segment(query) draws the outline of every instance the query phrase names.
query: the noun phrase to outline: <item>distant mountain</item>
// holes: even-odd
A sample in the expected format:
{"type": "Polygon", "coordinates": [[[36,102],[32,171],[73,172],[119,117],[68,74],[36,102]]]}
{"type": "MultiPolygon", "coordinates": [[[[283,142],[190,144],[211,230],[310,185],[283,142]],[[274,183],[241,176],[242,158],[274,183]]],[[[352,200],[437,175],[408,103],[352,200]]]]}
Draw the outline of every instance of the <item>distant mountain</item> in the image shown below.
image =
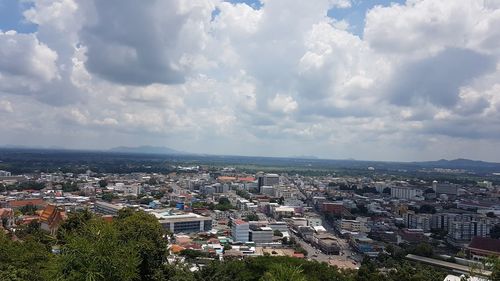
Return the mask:
{"type": "Polygon", "coordinates": [[[166,147],[148,146],[141,146],[133,147],[119,146],[121,147],[117,147],[109,149],[110,152],[130,153],[145,154],[164,154],[173,155],[188,154],[188,153],[180,151],[166,147]]]}
{"type": "Polygon", "coordinates": [[[441,168],[458,169],[476,169],[474,168],[500,169],[500,163],[487,162],[483,161],[458,158],[460,159],[455,159],[451,160],[441,159],[436,161],[418,162],[413,162],[420,166],[424,166],[441,168]]]}
{"type": "Polygon", "coordinates": [[[319,158],[313,155],[295,155],[297,156],[292,156],[289,158],[296,159],[301,159],[308,160],[306,159],[315,160],[319,159],[319,158]]]}

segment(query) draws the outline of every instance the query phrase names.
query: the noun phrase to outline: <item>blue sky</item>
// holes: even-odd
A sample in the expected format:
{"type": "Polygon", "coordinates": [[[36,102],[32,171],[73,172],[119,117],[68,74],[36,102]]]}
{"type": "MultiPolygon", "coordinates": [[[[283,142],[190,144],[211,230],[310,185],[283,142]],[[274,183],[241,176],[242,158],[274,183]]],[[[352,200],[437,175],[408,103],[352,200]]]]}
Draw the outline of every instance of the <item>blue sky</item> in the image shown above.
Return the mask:
{"type": "Polygon", "coordinates": [[[25,22],[22,13],[25,9],[29,8],[30,3],[24,2],[25,3],[15,0],[0,0],[0,30],[4,31],[11,30],[15,30],[20,33],[30,33],[36,31],[36,25],[25,22]]]}
{"type": "MultiPolygon", "coordinates": [[[[344,20],[348,22],[350,26],[349,31],[357,35],[362,36],[364,25],[365,16],[367,11],[375,6],[379,5],[384,6],[389,6],[394,3],[398,3],[401,4],[405,3],[405,0],[355,0],[351,2],[351,8],[335,8],[328,11],[328,16],[329,16],[338,20],[344,20]]],[[[237,3],[245,3],[254,8],[260,8],[262,5],[259,0],[232,0],[228,2],[237,3]]]]}

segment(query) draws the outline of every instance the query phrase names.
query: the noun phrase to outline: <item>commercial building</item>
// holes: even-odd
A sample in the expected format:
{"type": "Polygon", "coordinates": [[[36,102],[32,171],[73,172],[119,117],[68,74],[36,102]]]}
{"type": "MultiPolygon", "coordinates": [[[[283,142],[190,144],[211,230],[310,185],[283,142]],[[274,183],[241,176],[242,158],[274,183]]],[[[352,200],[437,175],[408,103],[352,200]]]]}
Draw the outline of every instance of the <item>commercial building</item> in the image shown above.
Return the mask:
{"type": "Polygon", "coordinates": [[[249,233],[249,241],[255,242],[257,244],[269,243],[273,242],[273,230],[269,227],[251,227],[249,233]]]}
{"type": "Polygon", "coordinates": [[[359,232],[366,233],[370,231],[370,229],[367,225],[367,221],[363,219],[347,220],[349,219],[342,219],[338,221],[338,227],[341,232],[343,231],[354,232],[359,232]]]}
{"type": "Polygon", "coordinates": [[[322,209],[321,207],[322,212],[335,215],[342,215],[345,211],[346,213],[346,209],[344,206],[342,202],[326,202],[322,203],[322,209]]]}
{"type": "Polygon", "coordinates": [[[323,253],[328,254],[333,254],[338,255],[340,251],[340,249],[338,241],[336,237],[330,234],[324,233],[320,233],[322,234],[315,234],[313,237],[313,242],[323,253]]]}
{"type": "Polygon", "coordinates": [[[279,185],[279,175],[275,174],[266,174],[258,177],[258,185],[259,191],[262,186],[270,186],[279,185]]]}
{"type": "Polygon", "coordinates": [[[249,240],[249,223],[244,221],[240,219],[236,219],[232,221],[231,232],[232,237],[235,242],[248,242],[249,240]]]}
{"type": "Polygon", "coordinates": [[[307,226],[315,227],[318,226],[322,226],[322,221],[321,217],[317,216],[308,216],[306,217],[307,221],[307,226]]]}
{"type": "Polygon", "coordinates": [[[411,200],[415,199],[422,198],[423,192],[423,190],[416,188],[403,186],[403,187],[398,186],[394,186],[390,188],[391,190],[391,197],[394,198],[411,200]]]}
{"type": "Polygon", "coordinates": [[[94,205],[94,211],[97,213],[105,215],[112,215],[114,216],[118,214],[118,211],[122,209],[124,207],[120,205],[117,205],[101,201],[96,201],[94,205]]]}
{"type": "Polygon", "coordinates": [[[166,229],[174,233],[182,233],[205,232],[212,230],[212,218],[203,216],[197,214],[191,213],[186,213],[184,214],[161,215],[159,222],[166,229]]]}
{"type": "Polygon", "coordinates": [[[406,226],[411,229],[421,229],[426,232],[428,232],[431,230],[432,220],[432,215],[430,214],[417,214],[413,211],[408,211],[402,215],[406,226]]]}
{"type": "Polygon", "coordinates": [[[485,237],[489,236],[490,230],[493,226],[499,222],[498,218],[491,218],[484,216],[472,214],[468,214],[466,215],[457,215],[452,218],[449,222],[448,229],[448,236],[451,240],[459,243],[462,242],[466,242],[472,240],[473,237],[477,236],[481,237],[485,237]]]}

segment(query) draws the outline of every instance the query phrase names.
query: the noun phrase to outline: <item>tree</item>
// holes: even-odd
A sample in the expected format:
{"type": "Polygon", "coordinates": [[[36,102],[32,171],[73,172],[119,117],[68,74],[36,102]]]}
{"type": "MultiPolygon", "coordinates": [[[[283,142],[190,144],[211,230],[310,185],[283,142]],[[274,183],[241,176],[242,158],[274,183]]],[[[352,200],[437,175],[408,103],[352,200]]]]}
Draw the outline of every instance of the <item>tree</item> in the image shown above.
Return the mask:
{"type": "Polygon", "coordinates": [[[107,202],[111,202],[115,197],[112,192],[105,192],[107,193],[103,193],[101,197],[102,200],[107,202]]]}
{"type": "Polygon", "coordinates": [[[486,212],[486,216],[492,218],[496,218],[496,216],[494,212],[488,212],[487,214],[486,212]]]}
{"type": "Polygon", "coordinates": [[[275,265],[264,274],[260,280],[263,281],[305,281],[307,280],[300,267],[296,267],[280,264],[282,265],[275,265]]]}
{"type": "Polygon", "coordinates": [[[59,228],[57,233],[57,237],[59,241],[64,243],[64,240],[67,234],[73,233],[77,231],[81,231],[91,219],[95,218],[94,214],[87,209],[85,209],[80,211],[74,212],[68,214],[68,218],[63,222],[59,228]]]}
{"type": "Polygon", "coordinates": [[[103,188],[107,187],[108,184],[106,180],[104,179],[102,179],[98,181],[98,183],[99,187],[103,188]]]}
{"type": "Polygon", "coordinates": [[[130,242],[125,242],[119,238],[121,233],[111,224],[97,218],[90,220],[81,230],[71,232],[66,238],[66,244],[62,246],[58,264],[57,270],[53,279],[58,280],[78,281],[79,280],[121,280],[128,281],[137,280],[139,276],[139,270],[140,258],[136,250],[130,242]]]}
{"type": "Polygon", "coordinates": [[[254,213],[251,213],[249,214],[245,217],[246,222],[247,221],[258,221],[259,219],[258,215],[254,213]]]}
{"type": "Polygon", "coordinates": [[[500,224],[497,224],[493,226],[490,230],[490,237],[496,239],[500,238],[500,224]]]}
{"type": "Polygon", "coordinates": [[[282,232],[278,230],[274,230],[273,234],[274,236],[283,237],[283,233],[282,232]]]}
{"type": "Polygon", "coordinates": [[[420,243],[414,248],[412,252],[416,255],[427,257],[432,257],[434,254],[433,249],[431,245],[427,243],[420,243]]]}
{"type": "Polygon", "coordinates": [[[65,192],[72,192],[77,191],[79,190],[78,186],[76,182],[64,182],[62,185],[62,190],[65,192]]]}
{"type": "Polygon", "coordinates": [[[23,215],[34,215],[37,210],[37,207],[32,204],[29,204],[24,206],[19,209],[23,215]]]}
{"type": "Polygon", "coordinates": [[[423,213],[434,214],[436,213],[436,210],[434,206],[426,204],[425,204],[421,206],[420,207],[418,211],[419,213],[423,213]]]}
{"type": "Polygon", "coordinates": [[[159,223],[156,217],[143,211],[124,211],[119,215],[115,221],[115,225],[119,232],[118,238],[122,243],[130,245],[138,254],[140,259],[139,270],[141,280],[149,280],[153,276],[155,271],[159,270],[166,259],[167,251],[167,244],[164,237],[165,233],[162,227],[159,223]]]}

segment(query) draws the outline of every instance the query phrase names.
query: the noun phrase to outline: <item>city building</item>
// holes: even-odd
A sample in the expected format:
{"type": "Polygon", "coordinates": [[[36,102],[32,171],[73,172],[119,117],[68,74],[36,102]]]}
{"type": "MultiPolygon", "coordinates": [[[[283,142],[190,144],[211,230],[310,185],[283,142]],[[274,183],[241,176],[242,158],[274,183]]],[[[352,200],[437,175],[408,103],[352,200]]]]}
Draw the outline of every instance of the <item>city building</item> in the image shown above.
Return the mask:
{"type": "Polygon", "coordinates": [[[97,213],[105,215],[111,215],[115,216],[119,213],[117,212],[123,208],[123,206],[105,202],[101,201],[96,201],[94,205],[94,211],[97,213]]]}
{"type": "Polygon", "coordinates": [[[249,236],[249,241],[255,242],[256,244],[260,244],[269,243],[273,242],[273,230],[269,227],[250,227],[249,236]]]}
{"type": "Polygon", "coordinates": [[[275,174],[266,174],[258,177],[258,185],[259,191],[262,186],[270,186],[279,185],[280,181],[279,180],[279,175],[275,174]]]}
{"type": "Polygon", "coordinates": [[[249,240],[249,223],[244,221],[240,219],[236,219],[232,221],[231,231],[232,237],[235,242],[248,242],[249,240]]]}
{"type": "Polygon", "coordinates": [[[499,222],[498,218],[491,218],[484,216],[472,214],[466,214],[460,215],[453,216],[449,222],[448,229],[448,236],[451,240],[453,242],[461,243],[470,241],[473,237],[477,236],[481,237],[485,237],[489,236],[490,230],[493,226],[499,222]]]}
{"type": "Polygon", "coordinates": [[[322,234],[317,234],[313,235],[313,242],[323,253],[327,254],[338,255],[340,251],[340,247],[338,241],[336,237],[330,234],[326,233],[320,233],[322,234]]]}
{"type": "Polygon", "coordinates": [[[474,260],[480,260],[488,258],[493,256],[500,257],[500,239],[496,239],[485,237],[474,237],[471,241],[466,248],[466,252],[468,257],[474,260]]]}
{"type": "Polygon", "coordinates": [[[182,233],[205,232],[212,230],[212,218],[203,216],[193,213],[171,214],[160,214],[154,213],[159,219],[160,224],[162,225],[164,229],[168,230],[173,233],[182,233]]]}
{"type": "Polygon", "coordinates": [[[402,186],[394,186],[390,188],[391,190],[391,197],[394,198],[404,199],[411,200],[422,198],[423,200],[422,194],[423,196],[423,190],[417,188],[402,186]]]}

